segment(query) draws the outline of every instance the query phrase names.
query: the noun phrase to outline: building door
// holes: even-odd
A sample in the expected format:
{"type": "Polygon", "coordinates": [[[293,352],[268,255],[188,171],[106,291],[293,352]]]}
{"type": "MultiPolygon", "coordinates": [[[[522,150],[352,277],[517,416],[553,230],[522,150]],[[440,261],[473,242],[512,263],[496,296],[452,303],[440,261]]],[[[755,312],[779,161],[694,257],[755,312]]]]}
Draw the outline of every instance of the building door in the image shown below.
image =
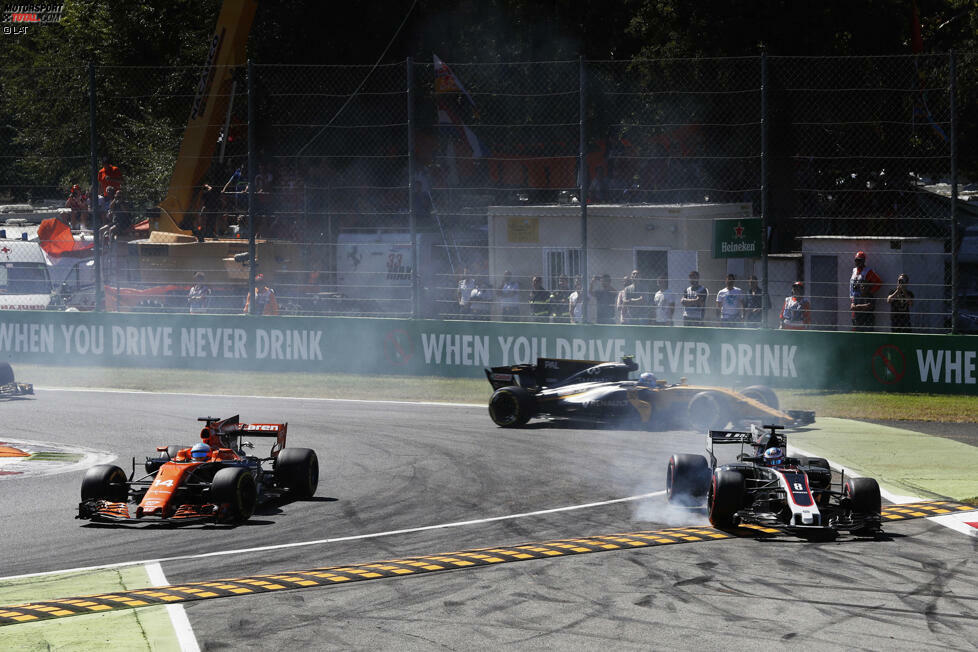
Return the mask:
{"type": "Polygon", "coordinates": [[[810,302],[811,308],[812,327],[822,330],[836,330],[838,326],[838,311],[840,291],[838,276],[838,261],[836,255],[811,255],[811,278],[805,290],[810,302]]]}

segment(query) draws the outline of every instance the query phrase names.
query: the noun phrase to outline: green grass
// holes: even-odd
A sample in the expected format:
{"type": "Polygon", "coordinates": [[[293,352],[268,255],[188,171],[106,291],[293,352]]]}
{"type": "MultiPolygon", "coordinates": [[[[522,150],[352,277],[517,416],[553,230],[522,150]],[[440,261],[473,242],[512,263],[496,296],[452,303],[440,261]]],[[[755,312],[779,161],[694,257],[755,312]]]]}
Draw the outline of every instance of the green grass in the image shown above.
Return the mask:
{"type": "MultiPolygon", "coordinates": [[[[43,387],[77,387],[127,389],[160,392],[181,392],[214,394],[280,396],[318,398],[367,398],[392,400],[485,403],[491,394],[490,387],[484,379],[466,379],[435,377],[369,376],[346,374],[313,374],[258,372],[225,372],[171,369],[105,368],[17,365],[17,379],[43,387]]],[[[783,408],[814,409],[817,416],[879,420],[900,420],[978,423],[978,400],[970,396],[922,394],[851,393],[823,391],[778,390],[783,408]]]]}

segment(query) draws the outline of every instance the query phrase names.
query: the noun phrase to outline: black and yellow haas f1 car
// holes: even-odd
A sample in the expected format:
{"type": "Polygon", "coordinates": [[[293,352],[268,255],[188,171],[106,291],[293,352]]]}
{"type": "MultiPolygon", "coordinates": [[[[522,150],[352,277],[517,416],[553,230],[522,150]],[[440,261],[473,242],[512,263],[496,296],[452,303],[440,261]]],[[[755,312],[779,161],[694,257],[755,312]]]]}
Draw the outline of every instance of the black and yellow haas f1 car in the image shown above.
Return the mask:
{"type": "Polygon", "coordinates": [[[163,522],[172,524],[209,523],[240,523],[250,518],[259,503],[283,495],[301,499],[313,496],[318,486],[319,466],[316,452],[306,448],[286,448],[287,424],[243,424],[234,416],[223,420],[211,417],[200,418],[205,424],[200,433],[200,442],[192,447],[158,446],[156,457],[147,457],[144,465],[145,475],[137,478],[135,460],[129,477],[119,466],[105,464],[92,467],[86,473],[81,486],[81,501],[77,518],[109,523],[163,522]],[[255,447],[247,438],[274,438],[269,454],[262,458],[244,452],[255,447]]]}
{"type": "Polygon", "coordinates": [[[755,385],[738,391],[717,387],[686,384],[684,379],[672,384],[646,373],[637,380],[630,379],[630,374],[639,369],[630,356],[619,362],[608,362],[539,358],[536,363],[494,367],[484,371],[494,391],[489,402],[490,417],[500,427],[522,427],[533,418],[579,421],[612,427],[666,428],[672,426],[700,431],[725,427],[730,424],[760,423],[774,421],[792,426],[806,425],[814,422],[814,412],[797,410],[781,411],[777,395],[770,388],[755,385]]]}
{"type": "Polygon", "coordinates": [[[4,362],[0,364],[0,398],[6,398],[33,395],[34,389],[32,384],[16,382],[13,371],[9,363],[4,362]]]}
{"type": "Polygon", "coordinates": [[[810,539],[833,539],[842,530],[861,536],[874,536],[881,532],[881,496],[877,481],[871,478],[848,478],[843,474],[837,485],[833,483],[832,471],[824,458],[786,457],[787,440],[780,426],[766,425],[761,428],[754,427],[748,432],[726,430],[709,432],[707,456],[687,454],[672,455],[667,470],[667,496],[670,503],[687,506],[706,505],[711,523],[717,528],[731,528],[743,525],[754,525],[772,528],[810,539]],[[714,446],[740,443],[741,451],[735,463],[718,465],[714,446]]]}

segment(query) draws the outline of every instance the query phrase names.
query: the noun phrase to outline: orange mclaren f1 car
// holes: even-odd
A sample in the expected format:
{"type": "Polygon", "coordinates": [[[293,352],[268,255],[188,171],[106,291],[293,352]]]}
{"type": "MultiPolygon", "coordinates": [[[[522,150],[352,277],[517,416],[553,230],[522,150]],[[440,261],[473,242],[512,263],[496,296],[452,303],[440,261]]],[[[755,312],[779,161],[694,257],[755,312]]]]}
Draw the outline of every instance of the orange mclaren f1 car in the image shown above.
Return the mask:
{"type": "Polygon", "coordinates": [[[200,442],[192,447],[162,446],[157,448],[158,456],[146,458],[144,465],[146,474],[137,478],[133,458],[133,469],[128,477],[121,467],[106,464],[90,467],[82,482],[78,518],[98,522],[128,523],[153,521],[180,524],[207,522],[239,524],[251,517],[257,504],[269,498],[286,495],[297,498],[310,498],[317,490],[319,475],[318,457],[313,450],[305,448],[286,448],[287,424],[243,424],[235,416],[225,419],[206,417],[200,418],[205,424],[200,433],[200,442]],[[255,449],[248,437],[275,438],[268,455],[261,457],[246,453],[244,449],[255,449]]]}
{"type": "Polygon", "coordinates": [[[681,379],[677,384],[657,379],[650,373],[643,373],[636,381],[629,376],[638,369],[633,359],[627,355],[621,362],[616,362],[539,358],[536,364],[519,364],[486,369],[486,375],[494,391],[489,402],[490,417],[500,427],[523,427],[532,417],[588,423],[609,427],[638,427],[647,429],[672,427],[687,428],[700,432],[722,428],[729,423],[739,424],[775,421],[790,426],[799,426],[814,423],[814,411],[795,410],[781,411],[777,395],[770,388],[755,385],[738,391],[720,387],[692,385],[681,379]]]}

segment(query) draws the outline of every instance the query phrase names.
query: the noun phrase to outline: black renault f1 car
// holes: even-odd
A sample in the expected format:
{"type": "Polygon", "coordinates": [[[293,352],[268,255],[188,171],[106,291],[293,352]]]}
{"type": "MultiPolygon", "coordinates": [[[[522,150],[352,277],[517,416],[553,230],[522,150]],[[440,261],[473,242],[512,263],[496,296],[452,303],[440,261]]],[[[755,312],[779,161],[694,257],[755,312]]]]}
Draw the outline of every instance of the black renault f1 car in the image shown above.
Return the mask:
{"type": "Polygon", "coordinates": [[[881,496],[877,481],[871,478],[847,478],[843,475],[837,485],[833,484],[832,472],[825,458],[783,457],[774,467],[764,456],[764,451],[773,448],[786,450],[787,440],[780,426],[766,425],[761,428],[753,427],[750,432],[732,431],[709,431],[707,456],[686,454],[672,455],[667,470],[667,496],[670,503],[689,506],[706,504],[712,525],[721,528],[755,525],[777,529],[812,539],[834,538],[840,531],[848,531],[858,536],[873,536],[881,532],[881,496]],[[718,445],[741,444],[741,451],[735,463],[719,465],[713,449],[718,445]]]}
{"type": "Polygon", "coordinates": [[[92,466],[83,478],[78,518],[98,522],[120,523],[159,522],[182,524],[205,522],[235,524],[249,519],[258,503],[287,493],[293,498],[309,498],[316,492],[319,476],[318,458],[312,449],[286,447],[287,424],[244,424],[235,416],[227,419],[208,417],[199,418],[206,423],[200,434],[200,443],[197,447],[162,446],[157,449],[157,456],[145,458],[145,475],[136,478],[135,463],[129,476],[118,466],[107,464],[92,466]],[[244,437],[275,438],[269,454],[263,458],[245,453],[255,446],[244,437]]]}
{"type": "Polygon", "coordinates": [[[484,371],[494,391],[489,402],[490,417],[499,427],[523,427],[533,418],[563,419],[617,427],[665,428],[669,426],[688,427],[700,431],[725,427],[729,424],[775,421],[793,426],[814,423],[814,412],[797,410],[780,411],[777,395],[767,387],[755,386],[736,391],[719,387],[691,385],[682,380],[671,384],[663,380],[647,379],[632,380],[629,375],[639,369],[629,355],[620,362],[607,362],[546,358],[539,358],[536,363],[493,367],[484,371]]]}
{"type": "Polygon", "coordinates": [[[16,382],[13,371],[9,363],[3,362],[0,365],[0,398],[5,398],[32,395],[34,394],[33,384],[16,382]]]}

